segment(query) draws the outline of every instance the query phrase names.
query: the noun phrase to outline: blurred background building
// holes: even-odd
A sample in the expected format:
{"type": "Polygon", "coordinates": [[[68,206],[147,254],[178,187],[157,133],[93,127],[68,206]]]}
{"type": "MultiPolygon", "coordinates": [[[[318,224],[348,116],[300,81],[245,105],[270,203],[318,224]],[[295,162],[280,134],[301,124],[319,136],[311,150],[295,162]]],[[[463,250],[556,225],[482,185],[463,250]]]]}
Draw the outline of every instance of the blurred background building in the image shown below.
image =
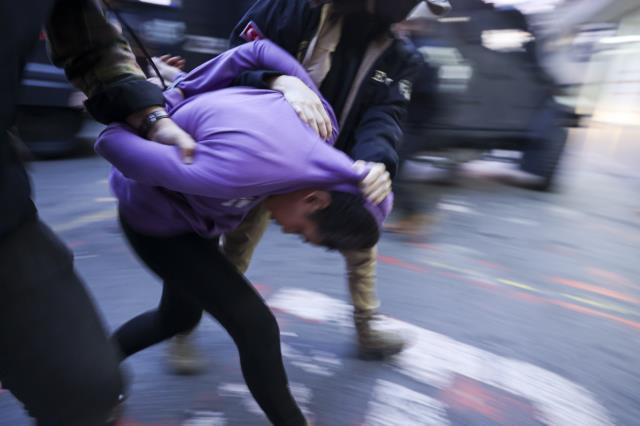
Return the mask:
{"type": "MultiPolygon", "coordinates": [[[[228,37],[233,27],[253,1],[246,0],[112,0],[107,3],[122,17],[135,32],[151,55],[171,54],[185,56],[189,69],[226,50],[228,37]]],[[[43,32],[32,56],[26,66],[18,112],[17,124],[20,136],[34,155],[42,157],[58,157],[68,155],[91,146],[101,127],[91,120],[83,111],[82,104],[84,97],[67,82],[62,70],[51,65],[47,57],[45,36],[43,32]]],[[[146,67],[143,53],[133,41],[132,46],[142,65],[146,67]]],[[[113,12],[107,11],[114,24],[121,26],[113,12]]],[[[125,30],[125,34],[131,41],[131,37],[125,30]]]]}
{"type": "MultiPolygon", "coordinates": [[[[557,91],[554,99],[584,117],[582,124],[592,132],[581,132],[578,145],[597,139],[595,151],[602,150],[623,162],[629,159],[627,151],[620,147],[620,141],[631,138],[640,120],[640,2],[633,0],[453,0],[453,16],[441,19],[441,23],[464,19],[466,11],[472,11],[486,23],[494,15],[488,27],[479,31],[483,47],[495,51],[519,51],[526,45],[535,45],[536,61],[553,82],[557,91]],[[522,28],[508,28],[509,18],[496,19],[496,11],[514,9],[521,10],[526,18],[516,18],[509,23],[522,28]]],[[[191,68],[226,49],[228,35],[236,22],[251,4],[252,0],[115,0],[110,3],[135,30],[152,55],[167,53],[184,56],[191,68]]],[[[18,125],[22,138],[38,156],[65,156],[91,141],[99,128],[82,111],[82,96],[67,83],[62,72],[48,63],[44,35],[26,69],[18,125]]],[[[448,64],[443,69],[453,84],[461,84],[469,70],[469,61],[460,56],[448,57],[452,50],[440,49],[431,42],[431,61],[458,60],[458,64],[448,64]]],[[[496,90],[486,90],[495,108],[507,110],[512,107],[495,100],[496,90]]],[[[499,61],[499,55],[486,54],[486,62],[499,61]]],[[[470,115],[458,114],[459,121],[466,125],[470,115]]],[[[138,56],[143,60],[142,52],[136,48],[138,56]]],[[[537,91],[530,84],[530,94],[537,91]]],[[[503,118],[516,117],[505,113],[503,118]]],[[[576,132],[572,131],[572,141],[576,132]]]]}
{"type": "Polygon", "coordinates": [[[561,84],[579,86],[579,100],[577,106],[580,112],[594,115],[593,120],[614,124],[633,125],[640,124],[640,35],[640,3],[633,0],[576,0],[562,3],[552,11],[536,17],[536,23],[545,42],[545,63],[561,84]]]}
{"type": "Polygon", "coordinates": [[[585,131],[575,137],[576,143],[587,157],[609,160],[628,171],[637,170],[637,139],[640,133],[640,2],[633,0],[572,0],[565,1],[552,10],[533,17],[544,42],[543,58],[545,65],[561,85],[572,88],[577,112],[589,117],[585,131]]]}

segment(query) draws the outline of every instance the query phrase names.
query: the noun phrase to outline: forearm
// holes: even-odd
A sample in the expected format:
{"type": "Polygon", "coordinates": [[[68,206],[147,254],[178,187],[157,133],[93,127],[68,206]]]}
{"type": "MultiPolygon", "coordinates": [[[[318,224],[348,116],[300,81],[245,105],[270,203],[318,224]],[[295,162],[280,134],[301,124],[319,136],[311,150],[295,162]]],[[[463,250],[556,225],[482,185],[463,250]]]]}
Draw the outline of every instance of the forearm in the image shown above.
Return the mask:
{"type": "Polygon", "coordinates": [[[112,124],[102,132],[96,142],[95,148],[96,152],[106,159],[122,173],[129,178],[148,185],[161,186],[166,185],[166,175],[181,165],[174,147],[158,144],[142,138],[123,125],[112,124]]]}
{"type": "Polygon", "coordinates": [[[53,8],[47,27],[48,40],[52,62],[58,66],[64,67],[68,79],[88,96],[87,107],[90,113],[98,120],[105,123],[116,121],[123,121],[131,114],[155,106],[162,106],[162,93],[160,89],[147,81],[128,44],[119,31],[107,21],[95,0],[58,0],[53,8]]]}
{"type": "Polygon", "coordinates": [[[271,70],[286,75],[298,77],[317,93],[317,89],[303,68],[291,55],[268,40],[261,40],[236,47],[203,64],[189,73],[177,87],[183,90],[185,96],[188,97],[200,93],[216,90],[230,86],[236,78],[246,71],[265,70],[271,70]]]}
{"type": "Polygon", "coordinates": [[[131,131],[126,125],[112,124],[103,131],[96,142],[95,150],[124,175],[128,178],[149,186],[157,186],[176,192],[224,199],[234,196],[236,189],[230,179],[221,177],[225,167],[220,164],[228,164],[229,160],[225,158],[223,152],[208,152],[206,158],[187,165],[182,162],[177,147],[155,143],[141,137],[131,131]]]}

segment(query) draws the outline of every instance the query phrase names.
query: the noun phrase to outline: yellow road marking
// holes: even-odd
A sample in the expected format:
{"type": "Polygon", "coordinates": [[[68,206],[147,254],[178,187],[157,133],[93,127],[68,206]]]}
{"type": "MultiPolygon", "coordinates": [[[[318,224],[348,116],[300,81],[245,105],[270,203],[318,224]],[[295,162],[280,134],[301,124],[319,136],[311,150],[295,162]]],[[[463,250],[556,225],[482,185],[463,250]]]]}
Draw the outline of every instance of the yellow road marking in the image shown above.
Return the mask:
{"type": "Polygon", "coordinates": [[[589,299],[568,294],[562,292],[562,295],[572,300],[580,302],[589,305],[625,314],[634,314],[634,312],[616,305],[605,303],[600,302],[589,299]]]}
{"type": "Polygon", "coordinates": [[[516,282],[511,280],[503,279],[498,279],[498,282],[507,285],[518,288],[524,289],[529,291],[534,292],[540,293],[541,291],[531,286],[516,282]]]}
{"type": "Polygon", "coordinates": [[[52,229],[56,232],[63,232],[75,229],[87,225],[107,220],[115,219],[117,216],[117,209],[112,208],[110,209],[101,211],[89,214],[84,215],[76,218],[68,222],[60,224],[54,225],[53,224],[52,229]]]}

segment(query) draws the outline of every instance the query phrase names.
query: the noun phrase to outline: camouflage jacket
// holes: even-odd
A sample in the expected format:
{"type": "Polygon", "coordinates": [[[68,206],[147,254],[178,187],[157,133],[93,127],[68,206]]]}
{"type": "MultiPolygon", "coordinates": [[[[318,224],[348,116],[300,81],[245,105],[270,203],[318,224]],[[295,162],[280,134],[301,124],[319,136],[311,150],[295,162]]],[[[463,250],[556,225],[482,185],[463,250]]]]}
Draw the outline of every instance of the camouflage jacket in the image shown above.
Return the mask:
{"type": "Polygon", "coordinates": [[[70,82],[86,94],[88,99],[84,104],[95,119],[104,123],[123,121],[130,114],[150,106],[164,104],[160,88],[146,81],[146,77],[138,65],[132,50],[119,29],[109,23],[97,0],[56,0],[46,27],[49,50],[52,62],[57,66],[63,67],[70,82]]]}

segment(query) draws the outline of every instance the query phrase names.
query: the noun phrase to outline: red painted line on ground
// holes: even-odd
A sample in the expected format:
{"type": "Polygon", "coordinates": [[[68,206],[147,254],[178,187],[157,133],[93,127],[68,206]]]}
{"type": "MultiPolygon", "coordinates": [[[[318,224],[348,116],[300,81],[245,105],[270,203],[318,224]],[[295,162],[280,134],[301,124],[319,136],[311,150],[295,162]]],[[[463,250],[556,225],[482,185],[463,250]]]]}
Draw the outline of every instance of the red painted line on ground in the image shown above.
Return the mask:
{"type": "Polygon", "coordinates": [[[412,245],[418,248],[425,250],[434,250],[434,251],[438,250],[437,247],[431,244],[425,243],[413,242],[415,243],[409,243],[412,245]]]}
{"type": "Polygon", "coordinates": [[[594,228],[603,230],[617,236],[633,242],[640,241],[640,237],[636,233],[630,232],[613,227],[603,224],[599,224],[595,223],[591,226],[594,228]]]}
{"type": "Polygon", "coordinates": [[[513,297],[517,298],[517,299],[531,303],[548,303],[548,300],[538,296],[528,293],[522,291],[512,290],[513,292],[513,297]]]}
{"type": "Polygon", "coordinates": [[[544,247],[544,251],[549,251],[556,254],[564,256],[571,257],[575,258],[577,249],[576,248],[563,246],[556,244],[549,244],[544,247]]]}
{"type": "Polygon", "coordinates": [[[566,309],[585,314],[592,316],[603,318],[620,323],[640,331],[640,323],[603,312],[571,303],[554,300],[549,300],[549,303],[562,307],[566,309]]]}
{"type": "Polygon", "coordinates": [[[632,288],[640,288],[640,286],[633,284],[630,280],[623,276],[617,273],[609,271],[594,267],[589,267],[585,270],[594,277],[608,281],[610,283],[621,286],[632,288]]]}
{"type": "MultiPolygon", "coordinates": [[[[469,277],[463,275],[454,271],[435,269],[435,272],[440,275],[445,277],[467,282],[468,283],[489,290],[498,292],[498,287],[488,284],[484,281],[469,277]]],[[[430,271],[429,269],[420,265],[415,264],[390,256],[379,255],[378,260],[383,263],[393,266],[395,266],[414,272],[422,273],[430,271]]]]}
{"type": "Polygon", "coordinates": [[[502,270],[506,269],[504,266],[491,262],[484,260],[482,260],[472,259],[472,261],[483,266],[496,270],[502,270]]]}
{"type": "Polygon", "coordinates": [[[483,281],[478,279],[466,277],[462,276],[457,277],[461,280],[466,282],[472,285],[486,289],[498,292],[499,287],[494,285],[489,284],[483,281]]]}
{"type": "Polygon", "coordinates": [[[473,413],[481,415],[489,423],[502,426],[513,425],[515,419],[524,417],[533,419],[540,418],[540,414],[532,403],[507,391],[482,383],[470,378],[457,375],[448,387],[442,390],[438,398],[451,410],[460,414],[468,421],[474,419],[479,423],[486,423],[476,416],[469,416],[464,414],[473,413]]]}
{"type": "Polygon", "coordinates": [[[449,278],[457,279],[461,279],[462,277],[463,276],[459,274],[451,271],[445,271],[438,271],[437,273],[442,276],[449,278]]]}
{"type": "Polygon", "coordinates": [[[257,290],[260,295],[264,297],[268,295],[272,292],[272,289],[270,285],[259,283],[252,283],[253,287],[257,290]]]}
{"type": "Polygon", "coordinates": [[[378,259],[381,263],[400,267],[404,269],[409,270],[415,272],[423,273],[428,271],[428,269],[422,266],[418,265],[408,262],[402,260],[391,256],[378,255],[378,259]]]}
{"type": "MultiPolygon", "coordinates": [[[[578,305],[549,298],[540,297],[527,292],[513,289],[510,292],[498,291],[499,287],[495,287],[474,279],[449,271],[436,270],[436,272],[441,275],[449,278],[453,278],[494,292],[502,295],[506,294],[513,298],[534,303],[543,303],[555,305],[571,311],[610,320],[630,327],[640,331],[640,323],[600,311],[578,305]]],[[[614,291],[570,280],[558,278],[553,278],[562,282],[562,284],[585,290],[588,288],[592,291],[600,294],[604,292],[609,294],[613,293],[626,299],[637,299],[614,291]],[[593,291],[595,289],[599,291],[593,291]]],[[[396,266],[415,272],[422,273],[427,271],[426,268],[389,256],[378,256],[378,260],[389,265],[396,266]]]]}
{"type": "Polygon", "coordinates": [[[550,280],[558,284],[598,294],[619,300],[631,303],[640,304],[640,298],[632,296],[613,290],[585,283],[579,281],[556,277],[554,277],[550,280]]]}
{"type": "Polygon", "coordinates": [[[441,398],[448,406],[467,409],[480,414],[500,424],[502,423],[502,417],[491,395],[487,392],[483,386],[471,380],[457,376],[451,386],[442,392],[441,398]]]}

